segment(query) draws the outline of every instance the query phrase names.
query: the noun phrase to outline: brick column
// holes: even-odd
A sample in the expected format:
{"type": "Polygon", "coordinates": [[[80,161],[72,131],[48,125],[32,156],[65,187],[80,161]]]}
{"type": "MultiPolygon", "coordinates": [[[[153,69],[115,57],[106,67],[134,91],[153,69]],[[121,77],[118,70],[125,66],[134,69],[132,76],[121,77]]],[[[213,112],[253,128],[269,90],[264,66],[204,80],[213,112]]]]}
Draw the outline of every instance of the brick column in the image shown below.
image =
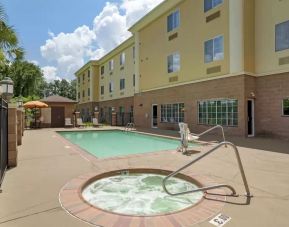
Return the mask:
{"type": "Polygon", "coordinates": [[[15,108],[9,107],[8,110],[8,167],[16,167],[17,165],[17,157],[18,153],[17,146],[17,109],[15,108]]]}
{"type": "Polygon", "coordinates": [[[17,112],[17,145],[21,145],[22,143],[22,127],[23,129],[22,123],[23,125],[22,118],[22,110],[18,109],[17,112]]]}
{"type": "Polygon", "coordinates": [[[116,126],[116,119],[117,121],[116,117],[116,113],[114,112],[112,112],[112,120],[111,124],[112,126],[116,126]]]}

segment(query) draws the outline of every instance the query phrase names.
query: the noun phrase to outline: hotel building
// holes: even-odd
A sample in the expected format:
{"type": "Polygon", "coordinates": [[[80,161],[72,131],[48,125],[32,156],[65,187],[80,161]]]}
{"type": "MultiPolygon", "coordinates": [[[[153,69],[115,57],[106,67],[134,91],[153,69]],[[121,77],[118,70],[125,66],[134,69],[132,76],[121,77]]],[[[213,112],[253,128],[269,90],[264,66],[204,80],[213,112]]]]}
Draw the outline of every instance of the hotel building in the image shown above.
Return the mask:
{"type": "Polygon", "coordinates": [[[78,81],[78,94],[79,108],[85,114],[89,107],[91,112],[96,105],[104,116],[115,108],[115,112],[133,113],[136,126],[145,128],[178,129],[178,122],[187,122],[193,132],[199,132],[213,125],[220,124],[224,126],[227,133],[240,136],[273,135],[285,137],[289,135],[289,1],[283,0],[166,0],[142,18],[129,29],[133,36],[101,59],[97,61],[90,62],[81,68],[76,74],[78,81]]]}

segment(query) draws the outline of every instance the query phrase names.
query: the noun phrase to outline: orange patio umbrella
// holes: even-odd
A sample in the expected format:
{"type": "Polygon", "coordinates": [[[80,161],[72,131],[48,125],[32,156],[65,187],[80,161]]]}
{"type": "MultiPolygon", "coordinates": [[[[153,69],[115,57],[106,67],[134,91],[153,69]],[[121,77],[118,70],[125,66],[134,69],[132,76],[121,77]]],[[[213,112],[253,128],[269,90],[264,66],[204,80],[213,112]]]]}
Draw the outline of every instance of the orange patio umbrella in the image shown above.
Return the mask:
{"type": "Polygon", "coordinates": [[[39,101],[28,101],[30,102],[26,102],[23,106],[25,106],[23,107],[27,109],[42,108],[47,108],[48,106],[47,104],[39,101]]]}
{"type": "MultiPolygon", "coordinates": [[[[40,101],[31,101],[27,102],[23,105],[25,109],[30,109],[43,108],[47,108],[48,106],[47,104],[40,101]]],[[[35,122],[35,128],[36,126],[36,115],[34,112],[35,122]]]]}

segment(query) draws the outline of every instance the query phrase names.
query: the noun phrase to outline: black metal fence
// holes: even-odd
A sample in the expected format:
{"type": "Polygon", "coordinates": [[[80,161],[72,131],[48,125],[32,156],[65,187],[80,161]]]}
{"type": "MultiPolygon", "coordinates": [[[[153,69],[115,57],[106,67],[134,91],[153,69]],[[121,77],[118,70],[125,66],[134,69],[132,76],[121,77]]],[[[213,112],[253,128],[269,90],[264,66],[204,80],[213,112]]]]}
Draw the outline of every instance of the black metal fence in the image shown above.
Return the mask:
{"type": "Polygon", "coordinates": [[[4,99],[0,98],[0,187],[3,180],[4,175],[7,168],[8,162],[8,105],[6,101],[4,99]]]}
{"type": "Polygon", "coordinates": [[[117,112],[116,115],[116,125],[119,126],[126,126],[128,122],[129,123],[133,122],[133,114],[131,113],[127,113],[117,112]]]}

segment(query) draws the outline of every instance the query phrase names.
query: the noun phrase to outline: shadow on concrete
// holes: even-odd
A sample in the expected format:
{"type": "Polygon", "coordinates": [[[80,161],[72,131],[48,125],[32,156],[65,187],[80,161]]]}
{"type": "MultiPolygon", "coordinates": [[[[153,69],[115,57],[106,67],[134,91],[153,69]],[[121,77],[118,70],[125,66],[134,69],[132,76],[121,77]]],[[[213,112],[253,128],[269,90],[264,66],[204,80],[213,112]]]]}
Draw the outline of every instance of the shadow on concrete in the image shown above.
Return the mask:
{"type": "MultiPolygon", "coordinates": [[[[231,136],[225,135],[226,136],[226,140],[231,142],[238,146],[248,148],[256,149],[273,152],[281,153],[285,154],[289,154],[289,138],[287,139],[281,138],[283,139],[261,136],[263,137],[259,136],[250,138],[242,137],[231,136]]],[[[175,137],[179,138],[180,137],[178,131],[168,130],[153,129],[149,129],[137,128],[137,131],[162,135],[175,137]]],[[[215,141],[222,141],[222,139],[221,135],[215,134],[211,134],[203,137],[202,136],[200,140],[208,142],[215,141]]]]}

